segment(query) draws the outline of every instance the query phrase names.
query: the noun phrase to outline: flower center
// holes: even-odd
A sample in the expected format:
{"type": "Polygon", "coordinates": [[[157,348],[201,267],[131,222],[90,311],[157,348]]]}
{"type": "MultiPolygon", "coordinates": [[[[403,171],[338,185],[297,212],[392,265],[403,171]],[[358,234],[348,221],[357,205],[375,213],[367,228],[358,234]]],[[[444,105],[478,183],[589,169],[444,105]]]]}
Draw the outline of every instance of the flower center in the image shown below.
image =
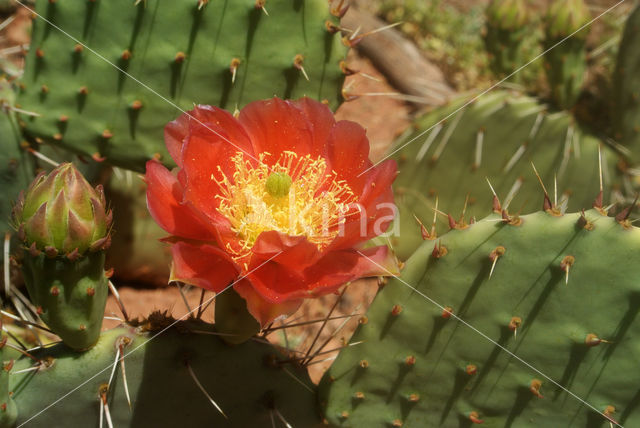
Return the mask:
{"type": "Polygon", "coordinates": [[[275,198],[280,198],[288,195],[291,187],[292,181],[291,177],[287,173],[279,172],[274,172],[269,175],[266,181],[265,186],[266,190],[268,194],[275,198]]]}
{"type": "Polygon", "coordinates": [[[235,167],[232,177],[227,177],[219,167],[222,179],[216,181],[220,188],[218,212],[228,219],[237,237],[237,243],[227,243],[227,248],[237,260],[248,255],[260,234],[265,231],[275,230],[291,236],[304,236],[321,249],[327,246],[338,234],[343,223],[357,198],[344,180],[338,180],[335,172],[328,170],[326,162],[323,158],[313,158],[309,155],[301,156],[294,152],[286,151],[269,167],[264,160],[272,155],[267,152],[260,154],[256,165],[245,158],[243,152],[239,152],[231,159],[235,167]]]}

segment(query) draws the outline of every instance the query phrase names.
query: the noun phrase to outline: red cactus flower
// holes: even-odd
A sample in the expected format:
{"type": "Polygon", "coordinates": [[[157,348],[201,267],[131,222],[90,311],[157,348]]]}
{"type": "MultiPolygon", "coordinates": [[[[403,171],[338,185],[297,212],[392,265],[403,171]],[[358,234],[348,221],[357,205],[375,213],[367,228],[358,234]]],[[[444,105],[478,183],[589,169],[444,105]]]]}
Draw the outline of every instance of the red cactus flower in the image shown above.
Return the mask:
{"type": "Polygon", "coordinates": [[[172,244],[173,263],[171,278],[217,292],[221,291],[235,281],[234,288],[246,301],[249,312],[263,325],[279,316],[293,313],[304,299],[335,292],[342,284],[364,276],[381,275],[397,270],[395,259],[386,246],[363,249],[362,244],[386,230],[393,217],[391,184],[396,175],[395,161],[387,161],[373,168],[369,158],[369,143],[362,127],[350,121],[336,121],[328,107],[313,100],[286,101],[275,98],[248,104],[236,117],[216,107],[201,105],[165,126],[165,139],[168,150],[178,167],[172,173],[154,159],[146,165],[147,201],[150,213],[160,226],[173,236],[166,240],[172,244]]]}

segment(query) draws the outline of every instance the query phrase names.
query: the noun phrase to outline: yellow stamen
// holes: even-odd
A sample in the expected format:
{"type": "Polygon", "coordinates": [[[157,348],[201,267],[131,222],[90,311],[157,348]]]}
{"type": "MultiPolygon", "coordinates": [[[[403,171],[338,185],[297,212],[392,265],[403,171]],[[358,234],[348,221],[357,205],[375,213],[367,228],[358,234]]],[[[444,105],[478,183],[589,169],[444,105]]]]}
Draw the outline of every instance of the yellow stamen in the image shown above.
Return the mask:
{"type": "Polygon", "coordinates": [[[301,156],[294,152],[286,151],[269,167],[265,161],[271,155],[265,152],[259,155],[257,166],[245,159],[243,152],[239,152],[231,159],[235,167],[232,177],[227,177],[218,166],[222,179],[212,177],[220,187],[220,194],[216,196],[220,201],[217,210],[230,221],[231,227],[238,239],[237,245],[228,244],[227,248],[238,261],[249,254],[259,235],[265,231],[275,230],[293,236],[304,236],[321,249],[327,246],[338,234],[347,216],[351,214],[352,204],[358,200],[346,182],[338,179],[335,171],[329,171],[326,162],[323,158],[313,158],[309,155],[301,156]]]}

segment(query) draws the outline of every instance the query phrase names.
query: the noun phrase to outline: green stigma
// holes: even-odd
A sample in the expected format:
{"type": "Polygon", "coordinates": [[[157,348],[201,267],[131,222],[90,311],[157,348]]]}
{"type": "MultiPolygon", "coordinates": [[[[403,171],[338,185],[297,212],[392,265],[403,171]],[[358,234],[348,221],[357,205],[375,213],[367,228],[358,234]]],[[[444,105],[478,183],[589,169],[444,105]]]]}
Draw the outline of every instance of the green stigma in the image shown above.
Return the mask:
{"type": "Polygon", "coordinates": [[[275,172],[270,174],[267,178],[265,186],[267,191],[272,197],[279,198],[283,197],[288,195],[292,183],[292,179],[288,174],[281,172],[275,172]]]}

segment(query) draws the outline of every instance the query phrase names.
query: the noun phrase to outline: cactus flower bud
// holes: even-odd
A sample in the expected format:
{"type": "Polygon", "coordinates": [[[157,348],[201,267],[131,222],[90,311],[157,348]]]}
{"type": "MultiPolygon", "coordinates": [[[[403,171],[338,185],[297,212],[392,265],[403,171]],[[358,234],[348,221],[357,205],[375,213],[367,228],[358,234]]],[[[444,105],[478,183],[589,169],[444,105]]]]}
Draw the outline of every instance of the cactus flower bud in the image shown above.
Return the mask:
{"type": "MultiPolygon", "coordinates": [[[[553,3],[549,9],[546,19],[546,29],[547,37],[552,38],[562,38],[567,37],[578,31],[582,27],[586,25],[591,20],[591,15],[584,0],[560,0],[553,3]]],[[[587,39],[587,30],[576,33],[573,37],[581,39],[587,39]]]]}
{"type": "Polygon", "coordinates": [[[527,6],[524,0],[492,0],[486,10],[487,22],[491,25],[506,30],[518,30],[525,26],[528,23],[529,17],[527,6]]]}
{"type": "Polygon", "coordinates": [[[47,175],[43,173],[37,176],[25,193],[21,194],[13,212],[13,219],[18,229],[18,235],[28,249],[22,261],[22,269],[26,286],[33,304],[42,309],[41,318],[69,347],[79,350],[89,349],[98,340],[108,292],[108,279],[104,270],[105,250],[110,243],[111,212],[106,209],[106,203],[101,187],[93,188],[72,164],[66,163],[59,166],[47,175]]]}
{"type": "Polygon", "coordinates": [[[72,257],[82,255],[88,250],[94,251],[108,247],[110,242],[109,231],[112,216],[110,211],[106,210],[104,195],[100,185],[94,189],[71,163],[64,163],[48,174],[42,173],[32,182],[25,194],[21,196],[14,210],[14,220],[18,227],[20,238],[35,251],[45,251],[48,255],[66,254],[72,257]]]}

